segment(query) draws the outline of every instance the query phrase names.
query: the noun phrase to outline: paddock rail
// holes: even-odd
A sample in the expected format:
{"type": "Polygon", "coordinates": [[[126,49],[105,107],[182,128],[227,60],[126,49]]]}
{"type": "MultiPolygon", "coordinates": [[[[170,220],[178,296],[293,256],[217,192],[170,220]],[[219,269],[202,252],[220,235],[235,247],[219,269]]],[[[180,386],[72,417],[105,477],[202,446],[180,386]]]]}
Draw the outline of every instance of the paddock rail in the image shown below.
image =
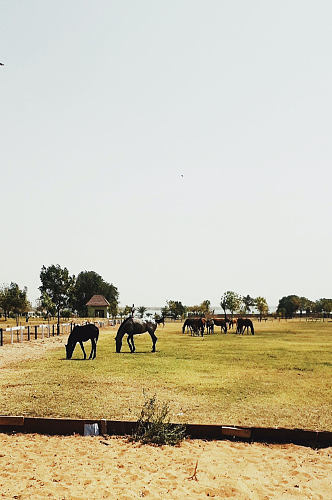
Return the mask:
{"type": "MultiPolygon", "coordinates": [[[[58,335],[69,334],[75,325],[83,325],[88,323],[88,320],[81,322],[74,322],[60,323],[59,328],[57,324],[48,324],[32,325],[16,326],[4,328],[0,328],[0,347],[7,343],[13,344],[15,342],[20,343],[26,341],[41,339],[53,337],[58,335]]],[[[114,326],[112,320],[107,320],[103,321],[89,321],[100,328],[108,326],[114,326]]]]}
{"type": "MultiPolygon", "coordinates": [[[[251,427],[241,427],[229,425],[216,425],[186,424],[186,436],[192,439],[221,440],[229,440],[283,444],[291,443],[316,448],[332,447],[332,432],[326,431],[318,431],[299,429],[251,427]]],[[[98,419],[41,418],[37,417],[13,416],[0,415],[0,432],[5,433],[17,432],[22,433],[34,433],[50,435],[71,435],[75,434],[86,435],[86,428],[93,426],[96,430],[95,435],[109,435],[126,436],[131,435],[136,428],[138,422],[98,419]]]]}

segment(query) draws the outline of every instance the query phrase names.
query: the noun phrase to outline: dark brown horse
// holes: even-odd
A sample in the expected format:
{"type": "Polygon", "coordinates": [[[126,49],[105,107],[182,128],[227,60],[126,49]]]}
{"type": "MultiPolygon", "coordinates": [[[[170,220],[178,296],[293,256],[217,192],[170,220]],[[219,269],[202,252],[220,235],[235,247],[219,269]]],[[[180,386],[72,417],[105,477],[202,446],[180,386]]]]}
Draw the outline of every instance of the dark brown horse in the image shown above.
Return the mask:
{"type": "Polygon", "coordinates": [[[182,329],[182,333],[185,333],[185,329],[189,329],[192,335],[199,335],[199,333],[202,337],[204,335],[205,323],[205,318],[187,318],[184,323],[182,329]]]}
{"type": "Polygon", "coordinates": [[[213,334],[214,332],[214,326],[215,324],[213,319],[207,319],[206,322],[206,330],[207,334],[213,334]]]}
{"type": "Polygon", "coordinates": [[[96,356],[96,348],[99,335],[99,329],[93,324],[87,324],[82,326],[76,325],[74,327],[68,338],[68,342],[65,347],[66,347],[66,358],[71,359],[74,350],[77,343],[79,343],[83,352],[84,358],[86,360],[86,354],[84,348],[83,343],[91,339],[91,350],[90,354],[89,359],[94,359],[96,356]]]}
{"type": "Polygon", "coordinates": [[[247,318],[243,319],[244,318],[238,318],[237,323],[237,333],[243,335],[246,330],[248,335],[249,333],[249,329],[250,327],[251,334],[254,335],[254,328],[253,324],[251,320],[247,318]]]}
{"type": "Polygon", "coordinates": [[[226,323],[225,319],[220,318],[216,318],[214,317],[212,318],[215,326],[219,326],[221,327],[221,331],[223,330],[226,335],[227,331],[227,321],[226,323]]]}
{"type": "Polygon", "coordinates": [[[119,353],[121,352],[122,342],[123,336],[127,333],[127,342],[130,349],[131,353],[135,353],[135,346],[133,336],[139,334],[147,332],[150,334],[153,343],[152,348],[152,352],[155,352],[155,347],[157,340],[155,333],[154,333],[157,327],[156,323],[152,321],[145,321],[137,318],[129,317],[123,321],[118,330],[117,334],[115,338],[116,344],[116,352],[119,353]]]}
{"type": "Polygon", "coordinates": [[[155,323],[156,321],[157,325],[162,324],[164,328],[165,322],[165,317],[163,316],[159,317],[155,316],[155,323]]]}

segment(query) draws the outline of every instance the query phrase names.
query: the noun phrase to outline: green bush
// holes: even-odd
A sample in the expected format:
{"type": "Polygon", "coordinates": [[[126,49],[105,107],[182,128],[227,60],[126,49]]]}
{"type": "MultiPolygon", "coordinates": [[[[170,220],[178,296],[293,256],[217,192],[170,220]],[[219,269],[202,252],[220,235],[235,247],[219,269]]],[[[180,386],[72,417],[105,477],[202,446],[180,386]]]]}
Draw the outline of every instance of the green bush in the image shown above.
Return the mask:
{"type": "Polygon", "coordinates": [[[143,407],[134,432],[130,439],[133,441],[138,441],[144,444],[165,445],[178,445],[184,438],[186,429],[185,425],[170,423],[169,418],[170,409],[168,402],[158,403],[155,395],[151,397],[146,397],[143,407]]]}

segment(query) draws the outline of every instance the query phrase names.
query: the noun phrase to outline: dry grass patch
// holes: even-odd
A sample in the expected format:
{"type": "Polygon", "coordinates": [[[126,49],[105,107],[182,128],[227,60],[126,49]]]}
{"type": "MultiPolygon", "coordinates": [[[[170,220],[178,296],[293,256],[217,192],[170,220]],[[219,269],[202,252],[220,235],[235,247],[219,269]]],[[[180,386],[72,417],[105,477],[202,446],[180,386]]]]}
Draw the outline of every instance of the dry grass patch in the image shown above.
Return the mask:
{"type": "Polygon", "coordinates": [[[97,357],[95,361],[83,361],[79,346],[75,349],[73,361],[66,361],[64,347],[46,353],[44,358],[13,364],[2,370],[0,380],[0,413],[63,417],[125,419],[136,420],[144,401],[143,390],[156,394],[160,400],[171,401],[172,420],[178,422],[298,427],[332,431],[332,323],[313,323],[291,321],[256,324],[256,336],[244,336],[217,334],[202,338],[182,335],[180,323],[170,323],[164,328],[158,328],[157,353],[151,354],[151,338],[146,334],[135,338],[138,353],[130,354],[125,341],[122,354],[115,354],[114,329],[102,330],[98,344],[97,357]]]}

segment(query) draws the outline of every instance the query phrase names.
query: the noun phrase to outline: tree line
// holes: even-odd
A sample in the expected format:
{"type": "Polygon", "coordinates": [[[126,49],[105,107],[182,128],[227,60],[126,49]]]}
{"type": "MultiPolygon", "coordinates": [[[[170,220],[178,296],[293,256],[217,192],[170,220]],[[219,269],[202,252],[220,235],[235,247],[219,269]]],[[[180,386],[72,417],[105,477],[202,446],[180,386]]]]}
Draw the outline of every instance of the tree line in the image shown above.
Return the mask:
{"type": "Polygon", "coordinates": [[[279,301],[277,312],[280,315],[286,318],[292,318],[298,312],[301,317],[304,313],[307,315],[322,315],[329,316],[332,310],[332,299],[322,298],[315,301],[310,300],[305,297],[301,297],[294,295],[283,296],[279,301]]]}
{"type": "MultiPolygon", "coordinates": [[[[116,316],[118,308],[118,300],[119,294],[116,286],[111,283],[106,282],[100,275],[93,271],[82,271],[77,276],[71,275],[66,267],[63,268],[59,265],[52,265],[48,267],[42,266],[40,273],[41,284],[39,288],[40,293],[39,304],[36,310],[42,315],[48,317],[57,317],[58,323],[59,324],[61,316],[68,317],[74,313],[82,317],[87,317],[87,309],[86,304],[93,295],[102,295],[107,299],[110,304],[109,309],[111,315],[116,316]]],[[[0,306],[6,319],[10,316],[17,317],[26,313],[31,309],[31,305],[27,298],[27,288],[25,287],[21,290],[15,282],[8,285],[3,285],[0,290],[0,306]]]]}
{"type": "MultiPolygon", "coordinates": [[[[221,298],[220,305],[222,308],[226,317],[228,312],[232,317],[234,313],[245,315],[250,314],[254,307],[258,312],[261,318],[269,313],[269,308],[266,299],[263,297],[258,297],[254,298],[249,295],[244,296],[232,291],[226,291],[221,298]]],[[[165,305],[161,310],[162,316],[175,319],[182,318],[186,316],[206,316],[213,315],[214,311],[209,300],[204,300],[200,305],[187,306],[183,305],[181,301],[172,300],[168,300],[165,305]]]]}
{"type": "MultiPolygon", "coordinates": [[[[303,314],[310,315],[322,315],[329,316],[332,311],[332,299],[321,298],[315,301],[312,301],[304,297],[300,297],[296,295],[291,295],[280,298],[278,306],[275,314],[280,317],[291,318],[298,313],[302,316],[303,314]]],[[[231,317],[235,314],[243,316],[256,312],[260,320],[269,314],[269,307],[266,298],[260,296],[256,297],[252,297],[248,294],[243,296],[233,291],[227,291],[221,296],[220,305],[226,318],[228,313],[231,317]]],[[[198,316],[204,316],[213,315],[214,311],[209,300],[204,300],[200,305],[188,306],[183,305],[181,301],[172,300],[168,300],[160,313],[165,317],[169,317],[174,319],[183,318],[189,315],[198,316]]],[[[137,309],[142,317],[146,308],[142,307],[137,309]]]]}
{"type": "MultiPolygon", "coordinates": [[[[97,273],[93,271],[82,271],[77,276],[71,275],[66,267],[62,268],[59,264],[46,267],[42,266],[40,273],[41,284],[39,288],[40,294],[39,304],[37,308],[42,315],[57,317],[59,323],[61,316],[69,317],[74,313],[82,317],[87,317],[87,309],[86,304],[93,295],[102,295],[110,302],[109,311],[111,316],[126,317],[132,313],[132,306],[119,307],[119,295],[117,287],[113,284],[107,282],[97,273]]],[[[304,315],[317,314],[330,315],[332,308],[332,299],[321,298],[315,301],[294,294],[280,298],[276,314],[289,319],[296,314],[304,315]]],[[[244,315],[250,314],[254,310],[259,314],[260,320],[270,312],[266,299],[262,296],[252,297],[248,294],[243,296],[233,291],[227,291],[221,296],[220,305],[225,315],[239,314],[244,315]]],[[[27,296],[27,287],[21,288],[13,282],[8,285],[3,285],[0,289],[0,307],[5,317],[14,316],[18,317],[26,313],[32,308],[27,296]]],[[[214,313],[209,300],[204,300],[201,304],[190,306],[184,306],[180,300],[167,300],[165,305],[161,310],[162,316],[175,319],[184,317],[188,315],[199,316],[206,316],[214,313]]],[[[147,310],[146,306],[141,306],[136,309],[138,313],[142,318],[147,310]]]]}

